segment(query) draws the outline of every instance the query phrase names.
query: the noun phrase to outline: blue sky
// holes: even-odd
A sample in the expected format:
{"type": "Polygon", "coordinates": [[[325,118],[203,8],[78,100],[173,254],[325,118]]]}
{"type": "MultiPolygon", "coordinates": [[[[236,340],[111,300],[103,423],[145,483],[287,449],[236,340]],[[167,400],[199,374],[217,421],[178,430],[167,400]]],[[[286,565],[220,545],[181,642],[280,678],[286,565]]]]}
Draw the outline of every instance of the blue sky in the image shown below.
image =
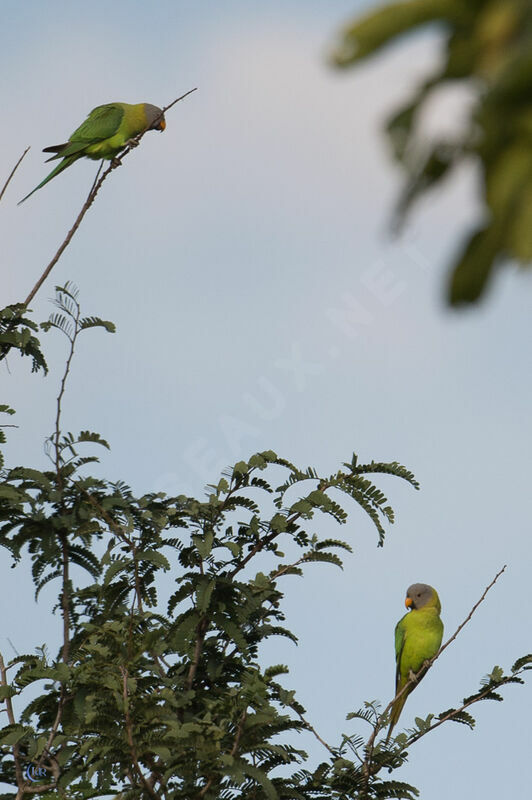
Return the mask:
{"type": "MultiPolygon", "coordinates": [[[[347,527],[330,530],[355,546],[343,572],[310,564],[305,580],[287,582],[286,614],[301,644],[272,643],[264,657],[290,666],[289,686],[295,688],[317,730],[329,741],[356,729],[344,714],[377,697],[386,703],[394,692],[393,629],[403,610],[404,589],[415,580],[434,584],[440,593],[447,635],[453,632],[503,563],[509,568],[471,622],[406,704],[402,722],[456,705],[496,663],[506,667],[530,648],[529,568],[531,551],[527,505],[530,477],[530,363],[526,346],[532,302],[530,276],[507,268],[482,308],[456,314],[443,305],[444,271],[459,242],[479,215],[477,175],[468,167],[420,208],[402,240],[390,240],[386,227],[400,181],[380,130],[385,120],[437,61],[441,39],[437,30],[412,38],[354,72],[337,73],[326,63],[338,27],[366,5],[352,2],[188,3],[92,2],[90,7],[52,0],[45,4],[5,2],[0,61],[10,79],[3,92],[10,122],[2,131],[3,174],[7,174],[26,145],[33,146],[3,200],[0,218],[4,265],[1,304],[24,298],[72,223],[92,181],[97,165],[80,161],[18,208],[15,203],[46,175],[42,147],[64,140],[95,105],[116,100],[165,104],[196,85],[199,90],[169,112],[164,134],[150,134],[106,184],[73,242],[34,302],[36,319],[47,318],[54,284],[72,280],[79,286],[84,312],[114,320],[117,335],[94,332],[82,341],[66,393],[65,430],[97,429],[112,444],[100,474],[129,481],[137,491],[199,492],[224,467],[264,447],[327,474],[357,451],[364,460],[397,460],[411,468],[422,484],[420,493],[388,477],[380,480],[398,516],[382,550],[366,517],[355,508],[347,527]]],[[[397,778],[411,781],[434,800],[476,792],[486,799],[524,795],[524,775],[514,767],[529,755],[521,707],[529,704],[530,688],[508,687],[505,703],[478,706],[476,732],[445,725],[412,750],[410,762],[397,778]]],[[[8,463],[44,467],[43,440],[51,429],[65,343],[52,334],[43,338],[52,373],[46,379],[29,375],[27,365],[14,358],[1,372],[2,400],[16,407],[18,428],[9,431],[8,463]]],[[[25,566],[12,571],[6,553],[1,561],[4,622],[0,648],[9,657],[8,636],[22,653],[45,641],[54,650],[60,621],[49,612],[54,590],[48,586],[37,606],[25,566]]],[[[457,124],[466,98],[443,92],[424,120],[427,136],[442,125],[457,124]]],[[[326,756],[310,738],[304,744],[316,759],[326,756]]]]}

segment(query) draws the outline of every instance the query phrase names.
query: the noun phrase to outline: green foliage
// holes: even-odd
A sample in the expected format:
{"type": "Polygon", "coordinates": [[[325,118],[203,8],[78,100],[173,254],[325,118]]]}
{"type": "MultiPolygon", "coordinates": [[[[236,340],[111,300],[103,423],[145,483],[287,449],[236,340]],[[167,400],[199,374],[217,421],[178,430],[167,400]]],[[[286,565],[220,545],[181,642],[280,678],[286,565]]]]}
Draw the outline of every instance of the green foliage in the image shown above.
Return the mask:
{"type": "MultiPolygon", "coordinates": [[[[60,452],[59,473],[14,468],[5,474],[2,486],[11,490],[0,517],[2,543],[18,560],[26,548],[33,562],[33,575],[37,592],[51,580],[62,577],[65,561],[82,567],[94,582],[81,588],[61,586],[60,607],[68,591],[69,655],[49,662],[28,655],[11,663],[20,665],[9,690],[17,694],[38,681],[49,680],[48,689],[26,706],[20,726],[6,726],[1,733],[3,745],[17,745],[28,759],[38,760],[60,704],[62,721],[50,752],[60,765],[58,787],[66,787],[88,779],[100,792],[117,790],[129,776],[135,787],[123,796],[145,796],[140,773],[149,772],[160,796],[176,797],[313,797],[320,796],[311,774],[289,778],[276,776],[277,767],[299,764],[306,755],[278,737],[306,726],[290,712],[297,705],[293,694],[275,680],[283,668],[262,669],[258,661],[260,643],[277,634],[295,638],[283,625],[281,576],[302,573],[294,566],[320,560],[342,566],[336,550],[350,550],[348,543],[308,533],[304,524],[318,513],[329,514],[342,525],[348,516],[326,493],[333,488],[369,507],[371,519],[387,500],[372,483],[350,469],[323,479],[315,470],[300,471],[271,451],[257,453],[247,462],[239,462],[224,479],[210,487],[206,500],[150,494],[135,498],[128,488],[93,478],[80,478],[69,457],[75,441],[98,439],[66,435],[60,452]],[[282,561],[267,574],[254,572],[250,562],[263,551],[279,557],[279,541],[292,542],[298,552],[291,563],[282,561]],[[167,615],[158,612],[157,574],[172,568],[177,588],[169,599],[167,615]],[[260,514],[260,494],[272,495],[275,509],[272,515],[260,514]],[[267,474],[289,473],[275,489],[267,474]],[[244,517],[237,525],[227,525],[227,516],[237,511],[244,517]],[[298,488],[299,498],[286,500],[298,488]],[[307,489],[309,479],[319,488],[307,489]]],[[[336,766],[331,773],[331,789],[344,783],[349,772],[336,766]]],[[[6,757],[0,777],[12,780],[12,758],[6,757]]]]}
{"type": "MultiPolygon", "coordinates": [[[[0,404],[0,414],[14,415],[15,411],[6,404],[0,404]]],[[[6,437],[4,432],[2,429],[3,425],[0,425],[0,446],[6,443],[6,437]]],[[[0,472],[4,464],[4,456],[0,450],[0,472]]]]}
{"type": "Polygon", "coordinates": [[[99,434],[84,430],[77,435],[61,432],[61,404],[78,335],[92,327],[115,328],[96,317],[83,318],[74,286],[57,287],[57,309],[43,329],[59,331],[68,340],[68,354],[58,399],[54,433],[46,440],[51,469],[3,468],[0,474],[0,543],[17,563],[23,558],[30,560],[36,595],[43,601],[54,588],[64,636],[60,652],[51,658],[44,646],[5,663],[0,655],[0,698],[8,713],[0,733],[0,780],[14,788],[5,798],[27,797],[38,789],[39,796],[85,800],[113,795],[123,800],[189,800],[195,798],[210,800],[344,800],[418,797],[418,791],[408,784],[379,777],[403,766],[412,743],[448,719],[473,727],[474,720],[465,709],[483,699],[501,699],[499,689],[507,683],[522,683],[521,673],[532,668],[532,655],[517,660],[508,676],[497,666],[460,708],[416,720],[416,727],[388,742],[379,737],[389,718],[376,700],[347,716],[371,733],[343,735],[337,747],[326,744],[305,717],[305,709],[279,679],[289,672],[283,665],[263,665],[260,645],[275,635],[298,641],[286,623],[283,607],[283,579],[288,576],[302,576],[307,565],[319,562],[343,567],[339,552],[351,552],[351,543],[318,533],[323,515],[345,526],[353,500],[365,511],[378,532],[378,545],[384,544],[384,524],[395,519],[386,497],[368,476],[389,473],[419,488],[412,473],[396,462],[359,463],[356,455],[333,475],[322,476],[312,466],[302,470],[268,449],[228,468],[202,499],[153,493],[135,495],[127,485],[86,474],[86,466],[98,459],[84,448],[109,445],[99,434]],[[294,733],[314,734],[328,751],[328,760],[309,770],[307,752],[294,746],[294,733]],[[30,764],[46,772],[41,782],[30,786],[23,770],[30,764]],[[164,596],[161,576],[171,574],[173,589],[164,596]],[[12,698],[22,711],[16,718],[12,698]]]}
{"type": "Polygon", "coordinates": [[[528,0],[408,0],[385,5],[345,28],[335,53],[335,64],[344,67],[354,65],[399,37],[429,23],[440,23],[446,37],[446,53],[443,63],[435,74],[428,77],[412,99],[389,120],[388,132],[395,156],[405,169],[407,180],[397,210],[398,225],[418,197],[437,184],[465,159],[474,159],[480,170],[483,183],[484,218],[464,243],[453,264],[449,280],[448,299],[452,305],[476,302],[484,293],[496,268],[507,259],[527,267],[532,260],[532,44],[532,6],[528,0]],[[416,135],[416,122],[427,100],[440,87],[459,81],[476,88],[476,98],[466,131],[453,138],[443,137],[428,147],[416,135]]]}
{"type": "Polygon", "coordinates": [[[40,369],[47,374],[48,368],[37,338],[33,334],[39,329],[36,324],[25,316],[27,309],[23,304],[12,304],[0,310],[0,362],[4,359],[11,350],[18,350],[21,356],[26,356],[32,359],[32,372],[36,372],[40,369]]]}
{"type": "MultiPolygon", "coordinates": [[[[302,470],[268,450],[239,462],[208,488],[206,499],[158,494],[134,495],[126,485],[83,474],[87,465],[97,459],[81,449],[109,444],[94,432],[60,433],[61,403],[78,335],[90,327],[115,328],[96,317],[82,317],[76,289],[70,284],[56,288],[56,310],[41,329],[59,331],[69,341],[68,357],[59,395],[55,430],[47,441],[50,470],[20,467],[3,470],[0,483],[0,543],[17,561],[30,558],[36,595],[55,583],[66,638],[55,659],[45,652],[17,657],[6,667],[15,674],[0,685],[3,699],[23,702],[26,691],[33,692],[18,721],[8,723],[0,732],[1,754],[0,779],[16,785],[15,763],[43,764],[52,776],[50,786],[75,798],[120,793],[120,797],[325,797],[313,774],[303,771],[284,778],[278,770],[303,763],[307,754],[293,746],[285,735],[305,728],[302,707],[278,679],[287,669],[260,666],[259,645],[274,635],[297,639],[284,624],[282,578],[303,573],[304,565],[318,561],[342,567],[338,551],[351,551],[351,544],[307,530],[319,514],[345,525],[348,517],[339,497],[361,504],[377,528],[381,545],[384,537],[383,521],[393,521],[393,514],[383,493],[364,473],[392,473],[416,485],[412,474],[396,463],[358,465],[356,457],[332,476],[320,476],[313,467],[302,470]],[[159,575],[171,570],[176,585],[166,602],[160,595],[159,575]],[[264,572],[256,570],[255,561],[267,554],[277,562],[264,572]],[[73,564],[87,577],[77,585],[72,578],[73,564]]],[[[32,351],[41,352],[35,338],[32,351]]],[[[337,764],[332,774],[338,784],[337,764]]]]}

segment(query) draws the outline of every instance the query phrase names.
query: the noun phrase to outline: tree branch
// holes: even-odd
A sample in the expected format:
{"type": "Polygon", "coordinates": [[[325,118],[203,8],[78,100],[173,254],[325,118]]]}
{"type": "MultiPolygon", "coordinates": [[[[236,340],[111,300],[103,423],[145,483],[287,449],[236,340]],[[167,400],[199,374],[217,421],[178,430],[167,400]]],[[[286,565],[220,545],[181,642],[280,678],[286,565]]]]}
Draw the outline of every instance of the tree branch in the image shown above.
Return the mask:
{"type": "MultiPolygon", "coordinates": [[[[20,754],[18,744],[13,744],[13,753],[17,785],[20,788],[24,783],[22,768],[20,762],[20,754]]],[[[7,715],[10,724],[15,726],[16,722],[11,697],[7,696],[5,699],[7,715]]],[[[0,653],[0,685],[8,687],[7,676],[7,670],[2,656],[0,653]]]]}
{"type": "Polygon", "coordinates": [[[313,733],[318,740],[329,752],[334,758],[338,758],[338,752],[333,749],[317,732],[313,726],[308,722],[301,712],[297,708],[292,705],[291,708],[296,712],[307,729],[313,733]]]}
{"type": "Polygon", "coordinates": [[[0,202],[11,180],[20,164],[27,153],[31,147],[28,146],[24,151],[15,165],[8,177],[0,193],[0,202]]]}
{"type": "Polygon", "coordinates": [[[192,662],[191,662],[185,684],[186,690],[190,690],[192,686],[197,669],[198,668],[204,641],[208,626],[208,621],[204,616],[199,622],[196,629],[197,635],[192,662]]]}

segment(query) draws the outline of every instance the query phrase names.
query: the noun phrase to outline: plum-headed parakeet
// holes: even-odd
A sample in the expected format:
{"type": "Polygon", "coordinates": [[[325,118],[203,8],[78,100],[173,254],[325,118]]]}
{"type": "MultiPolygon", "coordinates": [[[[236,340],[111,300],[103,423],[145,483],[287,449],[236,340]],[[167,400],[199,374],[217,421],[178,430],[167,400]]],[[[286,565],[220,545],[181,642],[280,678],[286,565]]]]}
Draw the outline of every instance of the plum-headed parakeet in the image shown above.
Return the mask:
{"type": "MultiPolygon", "coordinates": [[[[436,589],[426,584],[418,583],[409,586],[404,603],[409,610],[398,623],[395,629],[396,681],[396,695],[407,683],[412,674],[417,674],[422,668],[424,663],[435,655],[439,650],[443,635],[443,624],[440,617],[441,605],[436,589]]],[[[412,683],[405,692],[392,706],[388,739],[398,720],[408,695],[413,691],[417,683],[412,683]]],[[[418,676],[418,682],[425,673],[418,676]]]]}
{"type": "Polygon", "coordinates": [[[97,160],[114,158],[127,144],[133,138],[142,132],[149,129],[164,130],[166,125],[164,115],[161,109],[148,103],[131,104],[123,103],[111,103],[94,108],[83,123],[71,135],[67,143],[44,148],[43,152],[50,152],[55,154],[47,160],[62,159],[52,172],[18,204],[24,201],[53,178],[81,157],[86,157],[97,160]]]}

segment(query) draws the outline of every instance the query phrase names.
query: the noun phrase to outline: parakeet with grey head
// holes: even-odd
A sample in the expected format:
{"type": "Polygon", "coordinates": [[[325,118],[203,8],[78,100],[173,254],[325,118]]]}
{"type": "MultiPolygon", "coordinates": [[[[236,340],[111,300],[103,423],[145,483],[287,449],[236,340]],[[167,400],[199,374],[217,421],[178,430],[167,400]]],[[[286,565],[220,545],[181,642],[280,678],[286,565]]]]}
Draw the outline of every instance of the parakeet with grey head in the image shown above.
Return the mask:
{"type": "Polygon", "coordinates": [[[149,103],[130,104],[117,102],[96,107],[89,114],[87,118],[71,135],[66,143],[44,148],[43,152],[55,154],[47,160],[62,159],[52,172],[34,189],[21,200],[19,204],[23,202],[57,175],[81,157],[86,157],[97,160],[102,159],[113,159],[127,144],[133,138],[144,131],[153,129],[163,131],[166,126],[164,115],[161,109],[149,103]]]}
{"type": "MultiPolygon", "coordinates": [[[[418,583],[409,586],[404,603],[409,610],[398,623],[395,629],[396,683],[396,694],[407,684],[412,674],[417,674],[422,668],[425,662],[433,657],[440,649],[444,628],[440,617],[441,605],[436,589],[426,584],[418,583]]],[[[398,720],[407,697],[426,673],[422,672],[417,682],[410,685],[392,707],[387,740],[390,736],[393,728],[398,720]]]]}

